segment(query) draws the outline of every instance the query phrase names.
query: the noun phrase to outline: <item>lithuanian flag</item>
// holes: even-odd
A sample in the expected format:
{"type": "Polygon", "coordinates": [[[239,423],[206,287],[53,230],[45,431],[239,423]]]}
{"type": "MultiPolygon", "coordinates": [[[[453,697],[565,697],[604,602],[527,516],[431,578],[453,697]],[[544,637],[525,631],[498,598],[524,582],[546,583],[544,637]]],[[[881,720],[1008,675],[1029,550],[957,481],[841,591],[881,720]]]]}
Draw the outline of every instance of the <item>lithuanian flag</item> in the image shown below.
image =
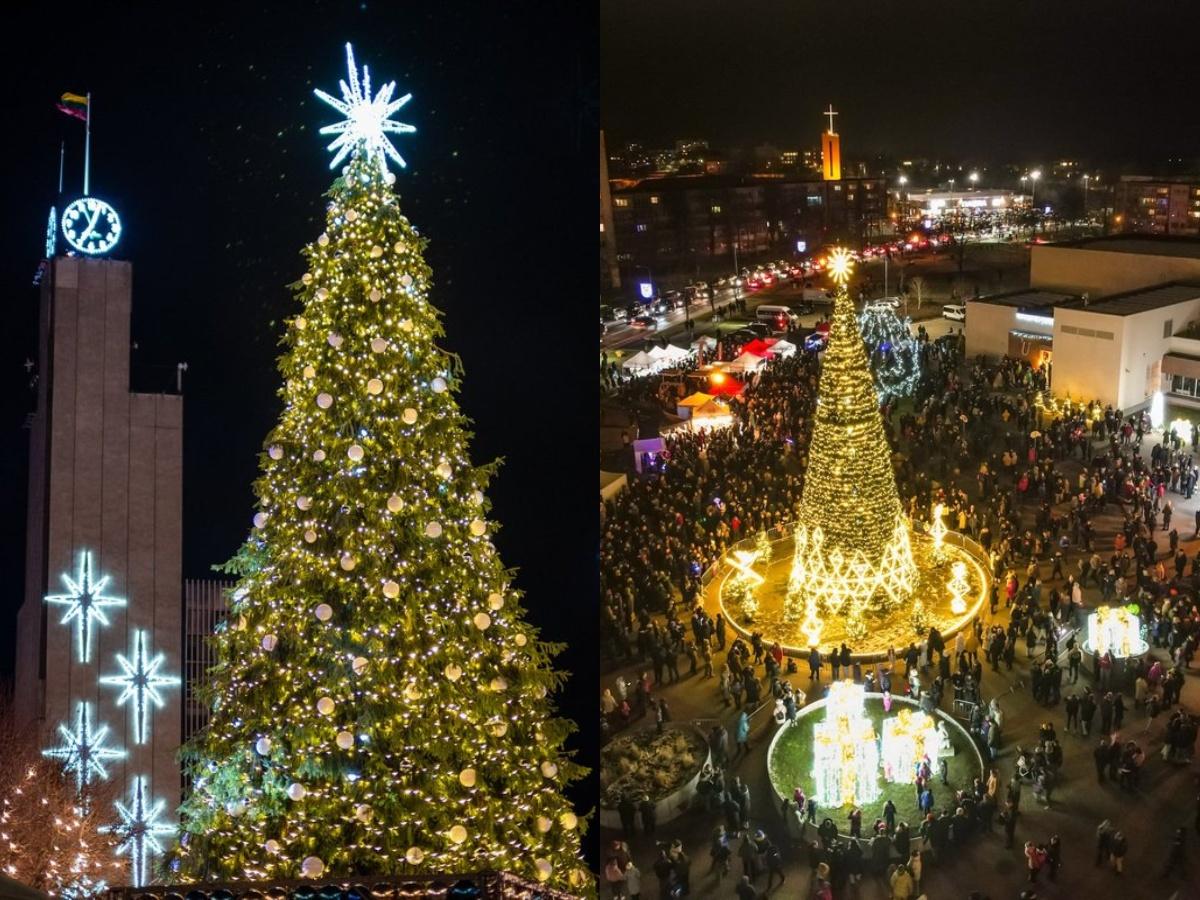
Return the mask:
{"type": "Polygon", "coordinates": [[[64,93],[61,97],[60,102],[56,104],[58,109],[65,114],[87,121],[88,100],[86,96],[70,93],[64,93]]]}

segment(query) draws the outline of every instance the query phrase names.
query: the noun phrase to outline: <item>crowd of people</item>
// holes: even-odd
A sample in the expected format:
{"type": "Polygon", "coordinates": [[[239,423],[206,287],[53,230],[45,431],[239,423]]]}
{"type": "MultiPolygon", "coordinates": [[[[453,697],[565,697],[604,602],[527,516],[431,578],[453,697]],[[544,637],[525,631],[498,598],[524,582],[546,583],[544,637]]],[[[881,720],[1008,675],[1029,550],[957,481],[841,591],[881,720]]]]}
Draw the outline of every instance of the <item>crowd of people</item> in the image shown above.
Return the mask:
{"type": "MultiPolygon", "coordinates": [[[[914,522],[926,521],[935,502],[945,505],[948,527],[974,538],[989,555],[995,577],[987,625],[977,619],[973,635],[959,636],[952,651],[929,634],[909,647],[922,663],[915,678],[905,649],[886,670],[889,688],[941,706],[944,691],[963,703],[965,723],[991,761],[1001,748],[1002,713],[997,699],[981,697],[981,655],[993,671],[1011,671],[1019,655],[1029,664],[1029,691],[1046,709],[1064,707],[1067,735],[1089,736],[1098,714],[1105,776],[1133,790],[1147,753],[1122,730],[1129,701],[1149,727],[1165,712],[1163,760],[1191,759],[1196,739],[1196,719],[1174,705],[1200,639],[1200,611],[1195,600],[1200,558],[1187,559],[1173,514],[1173,497],[1190,498],[1199,473],[1193,459],[1198,434],[1167,435],[1144,458],[1142,443],[1154,439],[1147,418],[1094,404],[1058,404],[1046,397],[1043,374],[1022,360],[1005,359],[998,365],[933,355],[916,397],[903,413],[884,407],[884,423],[895,453],[898,488],[914,522]],[[1168,650],[1171,662],[1130,662],[1094,654],[1091,687],[1077,687],[1084,664],[1081,629],[1087,588],[1097,588],[1101,602],[1136,607],[1152,645],[1168,650]],[[1110,539],[1097,531],[1097,518],[1117,511],[1121,523],[1110,539]]],[[[601,550],[604,658],[609,665],[645,664],[640,710],[653,710],[657,686],[681,677],[679,659],[691,658],[690,674],[714,680],[713,697],[735,712],[740,753],[742,722],[768,690],[778,698],[784,664],[770,649],[734,642],[727,654],[723,620],[706,614],[700,602],[701,576],[733,543],[791,520],[803,490],[807,443],[820,374],[814,356],[772,362],[743,393],[730,429],[669,437],[665,470],[638,482],[606,505],[601,550]]],[[[1047,721],[1029,750],[1017,750],[1014,776],[1002,799],[991,788],[995,773],[982,785],[945,793],[936,810],[896,844],[900,822],[866,837],[837,834],[836,823],[793,798],[784,804],[785,822],[807,822],[820,840],[798,840],[812,866],[815,895],[867,874],[892,879],[894,896],[917,896],[923,865],[938,863],[942,851],[1000,824],[1014,849],[1022,783],[1047,807],[1062,778],[1062,747],[1054,724],[1047,721]],[[881,837],[888,842],[888,865],[878,873],[883,854],[881,837]],[[909,864],[914,846],[925,856],[909,864]]],[[[743,787],[726,759],[706,775],[706,805],[729,836],[747,834],[753,825],[738,803],[743,787]]],[[[1025,845],[1031,880],[1044,870],[1056,877],[1061,852],[1056,835],[1025,845]]],[[[614,734],[638,716],[635,707],[604,705],[606,734],[614,734]]],[[[852,673],[879,686],[885,672],[852,673]]],[[[764,868],[742,873],[753,885],[764,868]]]]}

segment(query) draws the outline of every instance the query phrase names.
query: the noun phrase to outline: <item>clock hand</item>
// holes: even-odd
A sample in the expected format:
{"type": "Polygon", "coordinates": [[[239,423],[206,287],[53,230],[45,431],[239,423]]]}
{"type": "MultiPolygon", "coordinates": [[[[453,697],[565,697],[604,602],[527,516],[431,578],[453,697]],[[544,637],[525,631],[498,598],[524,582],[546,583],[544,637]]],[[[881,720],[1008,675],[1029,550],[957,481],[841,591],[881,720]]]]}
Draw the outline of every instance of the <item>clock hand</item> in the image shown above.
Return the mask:
{"type": "Polygon", "coordinates": [[[87,227],[80,236],[78,240],[81,243],[85,241],[95,229],[102,210],[98,208],[94,211],[87,227]]]}

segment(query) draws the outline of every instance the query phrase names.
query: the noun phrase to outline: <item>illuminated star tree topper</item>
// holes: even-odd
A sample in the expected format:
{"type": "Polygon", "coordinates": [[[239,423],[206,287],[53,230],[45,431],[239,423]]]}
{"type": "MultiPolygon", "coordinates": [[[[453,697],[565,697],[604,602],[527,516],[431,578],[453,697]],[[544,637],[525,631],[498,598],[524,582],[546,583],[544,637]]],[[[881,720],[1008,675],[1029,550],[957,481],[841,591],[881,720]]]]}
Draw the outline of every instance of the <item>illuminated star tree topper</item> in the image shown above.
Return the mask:
{"type": "Polygon", "coordinates": [[[108,725],[96,727],[92,718],[90,702],[80,701],[77,707],[76,725],[73,732],[66,723],[60,723],[59,730],[63,743],[56,747],[44,750],[43,755],[47,757],[62,760],[66,771],[74,772],[78,789],[82,791],[94,778],[105,779],[109,777],[105,762],[123,758],[127,755],[124,750],[103,746],[108,733],[108,725]]]}
{"type": "Polygon", "coordinates": [[[74,620],[76,624],[77,647],[80,661],[84,663],[90,662],[93,628],[93,620],[107,626],[110,622],[104,612],[105,608],[126,605],[125,599],[104,596],[103,592],[110,580],[108,576],[95,580],[92,553],[85,551],[80,554],[77,575],[73,578],[64,572],[62,579],[69,593],[45,596],[46,603],[66,606],[67,610],[59,623],[67,624],[74,620]]]}
{"type": "Polygon", "coordinates": [[[120,824],[109,827],[112,832],[122,837],[122,842],[117,848],[117,853],[129,855],[131,862],[131,880],[134,887],[147,885],[148,863],[151,855],[162,854],[165,850],[158,837],[176,834],[176,827],[168,823],[159,821],[165,810],[165,800],[151,801],[148,780],[145,776],[136,776],[131,791],[131,801],[128,806],[118,800],[114,803],[121,820],[120,824]]]}
{"type": "Polygon", "coordinates": [[[150,658],[147,648],[148,639],[146,630],[136,630],[134,634],[134,651],[132,661],[120,654],[115,657],[124,674],[101,677],[100,682],[109,685],[120,686],[124,688],[116,702],[119,707],[132,697],[133,705],[135,743],[144,744],[150,730],[151,714],[150,703],[156,708],[163,708],[165,701],[158,688],[178,686],[181,682],[178,677],[159,674],[159,669],[166,660],[162,652],[150,658]]]}
{"type": "Polygon", "coordinates": [[[321,128],[319,133],[338,135],[326,148],[331,151],[337,151],[330,165],[332,170],[357,148],[370,160],[377,160],[381,169],[387,171],[386,159],[390,158],[402,168],[406,167],[406,162],[388,137],[389,133],[402,134],[416,132],[415,126],[391,120],[391,116],[409,101],[411,93],[392,101],[396,86],[395,81],[384,84],[372,98],[369,71],[365,65],[360,80],[351,45],[347,42],[346,49],[349,82],[340,80],[341,100],[319,89],[313,90],[316,96],[342,114],[345,120],[321,128]]]}

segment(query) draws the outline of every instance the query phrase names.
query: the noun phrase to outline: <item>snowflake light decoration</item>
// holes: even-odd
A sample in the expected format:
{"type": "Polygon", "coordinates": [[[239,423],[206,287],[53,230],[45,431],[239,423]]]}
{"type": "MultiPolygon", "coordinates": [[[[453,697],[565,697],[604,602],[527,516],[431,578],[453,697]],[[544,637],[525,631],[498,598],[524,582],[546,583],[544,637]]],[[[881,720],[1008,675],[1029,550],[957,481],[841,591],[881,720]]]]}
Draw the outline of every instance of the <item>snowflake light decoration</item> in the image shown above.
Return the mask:
{"type": "Polygon", "coordinates": [[[95,727],[91,711],[91,704],[85,701],[78,703],[75,730],[71,730],[65,722],[60,724],[59,733],[64,742],[57,747],[43,750],[43,756],[64,761],[64,770],[75,773],[77,787],[80,791],[94,779],[105,779],[109,777],[105,762],[126,757],[124,750],[103,746],[108,733],[108,726],[95,727]]]}
{"type": "Polygon", "coordinates": [[[136,630],[134,634],[134,652],[132,661],[118,653],[116,659],[125,674],[101,677],[100,683],[123,687],[123,691],[116,701],[117,706],[123,706],[127,700],[133,698],[134,731],[135,743],[144,744],[150,730],[151,716],[150,703],[156,708],[163,708],[165,701],[158,688],[179,685],[181,680],[177,677],[159,674],[158,670],[166,659],[161,652],[150,659],[147,649],[148,638],[146,630],[136,630]]]}
{"type": "Polygon", "coordinates": [[[176,826],[159,821],[165,810],[165,800],[151,802],[148,780],[145,776],[135,776],[131,792],[131,803],[127,806],[119,800],[114,803],[121,820],[119,825],[109,826],[105,829],[122,837],[122,842],[117,848],[117,853],[129,855],[131,862],[131,880],[134,887],[146,886],[149,857],[153,854],[163,854],[164,848],[158,837],[174,834],[177,830],[176,826]]]}
{"type": "Polygon", "coordinates": [[[382,171],[387,172],[386,158],[390,158],[402,168],[406,167],[406,163],[389,138],[388,133],[402,134],[416,132],[415,126],[391,120],[391,116],[412,98],[410,93],[396,100],[391,99],[396,87],[394,80],[384,86],[371,98],[369,70],[364,65],[360,82],[351,44],[347,43],[346,48],[349,83],[344,80],[339,82],[342,96],[340,100],[321,90],[314,90],[314,94],[346,117],[342,121],[322,127],[319,133],[338,135],[326,148],[336,153],[329,167],[334,170],[353,151],[360,148],[368,159],[377,159],[382,171]]]}
{"type": "Polygon", "coordinates": [[[104,596],[103,592],[110,580],[108,576],[95,580],[92,553],[85,551],[80,554],[77,573],[74,579],[65,573],[61,576],[69,593],[45,596],[46,603],[66,606],[67,610],[59,624],[67,624],[74,620],[76,624],[77,647],[80,661],[84,663],[90,662],[93,631],[91,626],[94,621],[106,626],[110,623],[104,612],[105,608],[126,605],[126,599],[104,596]]]}

